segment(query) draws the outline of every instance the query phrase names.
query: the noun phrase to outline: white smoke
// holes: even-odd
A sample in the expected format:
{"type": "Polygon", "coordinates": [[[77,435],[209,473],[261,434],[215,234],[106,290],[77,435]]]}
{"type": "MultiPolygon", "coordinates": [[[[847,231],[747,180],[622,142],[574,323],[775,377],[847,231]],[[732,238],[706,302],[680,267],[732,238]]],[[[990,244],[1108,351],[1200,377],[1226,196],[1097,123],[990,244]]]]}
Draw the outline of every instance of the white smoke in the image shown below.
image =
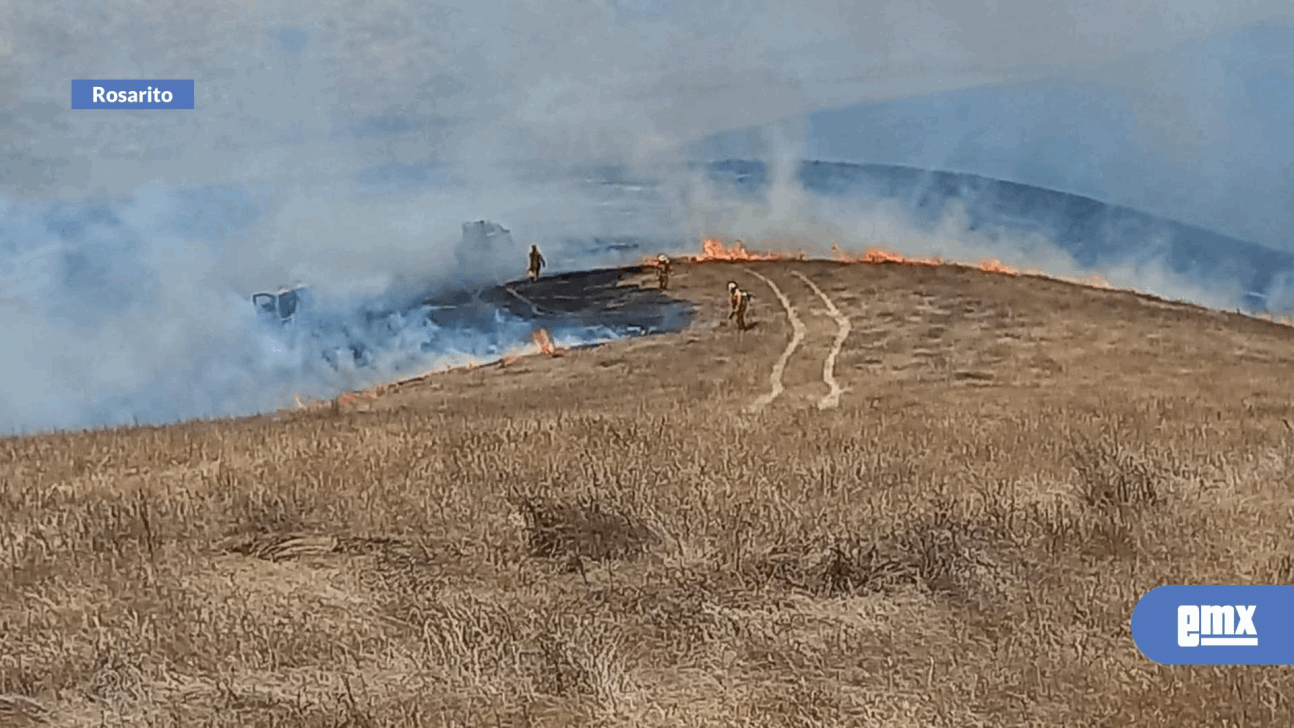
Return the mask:
{"type": "Polygon", "coordinates": [[[1015,269],[1081,279],[1099,276],[1112,286],[1209,307],[1229,309],[1237,306],[1244,291],[1238,277],[1222,270],[1208,271],[1208,282],[1172,271],[1165,262],[1170,233],[1166,230],[1111,231],[1125,255],[1093,267],[1081,264],[1044,231],[1031,232],[1011,224],[973,225],[972,206],[992,206],[997,200],[966,195],[950,200],[932,221],[921,220],[899,199],[852,196],[830,198],[806,190],[799,178],[805,144],[800,125],[784,123],[766,128],[753,150],[767,168],[767,188],[753,200],[730,187],[700,178],[691,185],[685,206],[692,237],[740,238],[750,250],[801,250],[815,257],[830,257],[832,245],[854,255],[876,247],[913,257],[930,257],[973,265],[992,259],[1015,269]]]}
{"type": "Polygon", "coordinates": [[[1058,68],[1099,70],[1099,63],[1276,14],[1269,3],[1193,0],[1185,5],[1138,0],[1094,8],[1090,3],[980,2],[779,5],[766,2],[619,5],[600,2],[240,2],[197,5],[165,0],[57,3],[11,0],[0,22],[0,291],[3,346],[0,365],[0,427],[20,431],[255,412],[279,405],[289,394],[329,392],[444,357],[482,356],[526,339],[517,322],[481,316],[478,328],[431,327],[410,308],[424,293],[463,284],[455,254],[465,221],[491,220],[508,228],[517,254],[501,251],[467,277],[518,277],[525,271],[524,248],[538,243],[556,272],[622,260],[632,252],[598,253],[591,241],[636,238],[650,246],[693,246],[694,232],[791,235],[815,239],[830,231],[859,238],[882,217],[812,199],[786,181],[787,161],[804,155],[794,126],[765,211],[678,170],[688,145],[718,131],[855,103],[1055,74],[1058,68]],[[190,112],[69,112],[67,83],[74,78],[193,78],[197,84],[197,109],[190,112]],[[325,318],[314,334],[267,332],[251,311],[250,294],[300,280],[317,292],[325,318]],[[583,168],[620,165],[657,182],[656,188],[589,186],[583,168]],[[360,338],[375,362],[359,369],[334,368],[316,354],[360,338]],[[388,319],[354,321],[365,309],[383,311],[388,319]]]}

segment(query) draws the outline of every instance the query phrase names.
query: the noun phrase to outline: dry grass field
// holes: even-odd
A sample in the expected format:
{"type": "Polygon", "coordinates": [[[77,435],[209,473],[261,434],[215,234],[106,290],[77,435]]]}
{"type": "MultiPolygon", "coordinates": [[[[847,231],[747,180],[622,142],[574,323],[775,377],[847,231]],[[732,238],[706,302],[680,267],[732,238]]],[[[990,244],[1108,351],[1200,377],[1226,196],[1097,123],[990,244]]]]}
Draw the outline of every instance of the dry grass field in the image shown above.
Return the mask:
{"type": "Polygon", "coordinates": [[[352,406],[294,411],[236,421],[0,439],[0,725],[273,726],[623,725],[628,726],[1294,726],[1294,672],[1278,667],[1161,667],[1139,656],[1129,633],[1130,610],[1143,592],[1163,583],[1294,583],[1294,509],[1288,381],[1294,366],[1294,329],[1255,319],[1055,281],[954,268],[805,262],[677,265],[672,293],[701,306],[685,332],[438,375],[352,406]],[[724,326],[726,279],[755,293],[751,331],[724,326]]]}

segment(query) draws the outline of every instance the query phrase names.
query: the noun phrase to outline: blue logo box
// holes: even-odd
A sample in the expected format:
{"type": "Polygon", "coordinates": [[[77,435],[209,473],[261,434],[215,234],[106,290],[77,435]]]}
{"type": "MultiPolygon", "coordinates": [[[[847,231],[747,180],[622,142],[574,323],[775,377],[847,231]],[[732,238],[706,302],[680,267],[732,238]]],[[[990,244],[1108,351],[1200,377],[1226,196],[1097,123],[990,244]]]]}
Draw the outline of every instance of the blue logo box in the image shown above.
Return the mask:
{"type": "Polygon", "coordinates": [[[1158,663],[1171,665],[1294,665],[1294,585],[1169,585],[1153,589],[1144,595],[1133,610],[1130,627],[1135,644],[1145,657],[1158,663]]]}
{"type": "Polygon", "coordinates": [[[193,110],[195,106],[195,82],[191,80],[164,79],[160,80],[72,80],[71,109],[76,110],[193,110]]]}

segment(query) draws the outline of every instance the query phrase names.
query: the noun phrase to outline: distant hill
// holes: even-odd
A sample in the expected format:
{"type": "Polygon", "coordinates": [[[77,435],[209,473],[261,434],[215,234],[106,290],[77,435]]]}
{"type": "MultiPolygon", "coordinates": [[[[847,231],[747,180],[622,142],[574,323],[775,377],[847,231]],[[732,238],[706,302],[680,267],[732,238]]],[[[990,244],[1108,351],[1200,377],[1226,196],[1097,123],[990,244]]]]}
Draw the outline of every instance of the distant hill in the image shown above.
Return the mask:
{"type": "MultiPolygon", "coordinates": [[[[899,200],[917,219],[932,223],[951,201],[964,202],[974,229],[999,226],[1014,231],[1044,233],[1084,266],[1098,266],[1160,258],[1171,271],[1205,285],[1236,281],[1249,293],[1242,304],[1249,309],[1277,308],[1287,275],[1294,273],[1294,254],[1083,196],[969,174],[890,165],[808,161],[801,164],[797,175],[803,188],[825,196],[848,196],[899,200]]],[[[711,177],[751,193],[762,189],[768,181],[768,171],[762,162],[747,160],[725,160],[708,163],[711,177]]]]}

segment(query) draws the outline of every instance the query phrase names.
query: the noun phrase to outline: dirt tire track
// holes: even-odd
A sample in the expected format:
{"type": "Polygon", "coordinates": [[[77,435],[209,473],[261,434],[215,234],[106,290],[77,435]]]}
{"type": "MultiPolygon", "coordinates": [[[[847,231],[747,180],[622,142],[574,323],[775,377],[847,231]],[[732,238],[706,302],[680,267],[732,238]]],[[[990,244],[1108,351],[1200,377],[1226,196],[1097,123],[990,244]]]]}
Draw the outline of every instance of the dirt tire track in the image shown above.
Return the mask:
{"type": "Polygon", "coordinates": [[[818,408],[823,410],[837,407],[844,391],[835,378],[834,369],[836,361],[851,330],[851,323],[848,317],[841,313],[829,296],[806,276],[798,271],[791,271],[791,274],[799,278],[817,294],[826,307],[827,313],[837,322],[838,330],[832,348],[824,361],[823,370],[823,380],[829,388],[830,392],[819,401],[818,408]]]}
{"type": "Polygon", "coordinates": [[[543,311],[532,301],[518,292],[511,286],[506,286],[505,290],[510,294],[522,302],[529,306],[537,317],[543,317],[544,315],[543,311]]]}
{"type": "Polygon", "coordinates": [[[518,300],[530,307],[536,317],[555,317],[560,318],[569,316],[568,312],[539,306],[534,301],[520,293],[511,286],[505,286],[504,288],[507,292],[518,300]]]}
{"type": "Polygon", "coordinates": [[[758,411],[772,402],[784,391],[782,379],[787,363],[806,336],[806,326],[799,318],[793,305],[787,297],[775,283],[765,276],[748,268],[742,269],[763,281],[780,301],[793,328],[793,334],[790,341],[773,367],[770,375],[771,391],[757,398],[746,410],[753,412],[758,411]]]}

